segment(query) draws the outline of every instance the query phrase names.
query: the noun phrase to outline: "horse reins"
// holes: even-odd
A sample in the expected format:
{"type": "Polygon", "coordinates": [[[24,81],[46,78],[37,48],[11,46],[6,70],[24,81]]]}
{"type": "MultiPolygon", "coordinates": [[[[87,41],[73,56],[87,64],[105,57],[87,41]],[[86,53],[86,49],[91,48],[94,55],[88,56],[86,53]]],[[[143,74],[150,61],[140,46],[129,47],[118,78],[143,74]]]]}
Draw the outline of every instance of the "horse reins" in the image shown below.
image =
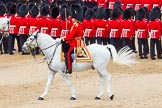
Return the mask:
{"type": "MultiPolygon", "coordinates": [[[[42,49],[40,47],[41,52],[44,52],[42,51],[50,48],[54,46],[55,44],[56,46],[53,52],[52,57],[49,62],[49,63],[47,63],[50,70],[53,70],[51,71],[55,72],[50,66],[50,64],[51,64],[55,54],[56,50],[61,43],[62,42],[57,42],[47,47],[42,49]]],[[[36,41],[37,46],[39,46],[38,41],[37,43],[37,38],[35,38],[30,42],[31,43],[26,46],[30,48],[30,51],[34,59],[37,61],[37,60],[34,53],[32,53],[32,49],[31,49],[30,45],[35,39],[36,41]]],[[[45,57],[45,59],[46,59],[46,58],[45,57]]]]}

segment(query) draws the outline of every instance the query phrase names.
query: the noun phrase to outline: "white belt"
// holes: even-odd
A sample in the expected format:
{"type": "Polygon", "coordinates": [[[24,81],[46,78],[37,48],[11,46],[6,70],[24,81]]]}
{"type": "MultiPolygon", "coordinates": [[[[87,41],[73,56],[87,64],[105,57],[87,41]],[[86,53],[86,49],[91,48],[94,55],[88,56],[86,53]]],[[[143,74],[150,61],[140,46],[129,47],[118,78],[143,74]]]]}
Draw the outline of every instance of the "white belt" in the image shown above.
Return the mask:
{"type": "Polygon", "coordinates": [[[34,26],[30,26],[30,29],[36,29],[38,27],[34,26]]]}
{"type": "Polygon", "coordinates": [[[111,31],[118,31],[118,29],[111,29],[111,31]]]}
{"type": "Polygon", "coordinates": [[[16,27],[16,25],[10,25],[11,29],[12,28],[16,27]]]}
{"type": "Polygon", "coordinates": [[[144,32],[146,30],[144,29],[139,29],[136,31],[140,32],[144,32]]]}
{"type": "Polygon", "coordinates": [[[26,26],[20,26],[21,30],[22,29],[26,28],[26,26]]]}
{"type": "Polygon", "coordinates": [[[157,32],[159,30],[151,30],[151,32],[157,32]]]}
{"type": "Polygon", "coordinates": [[[122,31],[130,31],[130,29],[122,29],[122,31]]]}
{"type": "Polygon", "coordinates": [[[63,30],[60,32],[68,32],[68,30],[63,30]]]}
{"type": "Polygon", "coordinates": [[[150,5],[148,4],[144,4],[144,6],[148,7],[150,5]]]}
{"type": "Polygon", "coordinates": [[[41,27],[41,29],[49,29],[46,27],[41,27]]]}
{"type": "Polygon", "coordinates": [[[59,29],[57,28],[52,28],[51,31],[55,31],[59,29]]]}
{"type": "Polygon", "coordinates": [[[153,4],[153,8],[156,7],[160,6],[158,5],[160,4],[153,4]]]}
{"type": "Polygon", "coordinates": [[[97,31],[101,30],[105,30],[105,28],[97,28],[97,31]]]}

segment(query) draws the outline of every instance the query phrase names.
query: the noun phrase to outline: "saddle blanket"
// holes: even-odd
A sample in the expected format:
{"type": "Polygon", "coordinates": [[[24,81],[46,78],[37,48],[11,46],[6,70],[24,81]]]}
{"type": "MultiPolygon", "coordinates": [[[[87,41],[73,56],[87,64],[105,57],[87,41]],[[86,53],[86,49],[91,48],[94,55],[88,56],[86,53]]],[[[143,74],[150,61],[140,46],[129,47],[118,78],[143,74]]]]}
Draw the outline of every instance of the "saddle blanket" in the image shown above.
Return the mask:
{"type": "MultiPolygon", "coordinates": [[[[79,62],[84,62],[88,61],[88,62],[92,61],[92,58],[89,52],[89,51],[85,45],[84,47],[83,47],[79,49],[77,49],[79,48],[75,49],[76,54],[73,54],[71,55],[73,60],[76,58],[76,61],[79,62]]],[[[65,61],[64,54],[61,49],[61,61],[65,61]]]]}

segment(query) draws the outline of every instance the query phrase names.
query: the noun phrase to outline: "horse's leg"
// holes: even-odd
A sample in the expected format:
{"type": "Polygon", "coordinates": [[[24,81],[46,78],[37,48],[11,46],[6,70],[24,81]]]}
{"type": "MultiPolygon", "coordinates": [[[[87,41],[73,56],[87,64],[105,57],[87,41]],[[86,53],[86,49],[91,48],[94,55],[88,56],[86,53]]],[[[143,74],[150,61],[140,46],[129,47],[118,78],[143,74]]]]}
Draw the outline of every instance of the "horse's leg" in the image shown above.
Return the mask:
{"type": "Polygon", "coordinates": [[[52,82],[52,80],[54,77],[56,73],[57,72],[54,72],[50,70],[48,74],[48,78],[45,89],[41,96],[38,97],[38,100],[43,100],[45,95],[47,95],[49,88],[52,82]]]}
{"type": "Polygon", "coordinates": [[[75,90],[71,83],[71,82],[67,74],[61,73],[62,78],[63,77],[67,84],[70,88],[72,94],[70,98],[70,100],[76,100],[75,90]]]}
{"type": "Polygon", "coordinates": [[[99,96],[98,94],[97,97],[94,99],[101,99],[99,98],[103,95],[104,91],[104,83],[103,83],[106,79],[107,83],[106,81],[107,85],[107,92],[110,99],[113,100],[114,95],[112,94],[111,87],[111,81],[112,75],[108,73],[106,69],[102,69],[98,70],[98,72],[100,76],[101,80],[101,84],[99,96]],[[102,71],[101,72],[101,70],[102,70],[102,71]]]}
{"type": "Polygon", "coordinates": [[[105,71],[107,84],[107,90],[108,96],[112,101],[114,97],[114,96],[111,90],[111,80],[112,76],[109,72],[108,73],[106,69],[105,71]]]}
{"type": "Polygon", "coordinates": [[[100,93],[94,98],[97,100],[99,100],[101,96],[103,96],[104,91],[105,81],[103,74],[102,75],[100,71],[98,71],[98,73],[100,77],[100,93]]]}

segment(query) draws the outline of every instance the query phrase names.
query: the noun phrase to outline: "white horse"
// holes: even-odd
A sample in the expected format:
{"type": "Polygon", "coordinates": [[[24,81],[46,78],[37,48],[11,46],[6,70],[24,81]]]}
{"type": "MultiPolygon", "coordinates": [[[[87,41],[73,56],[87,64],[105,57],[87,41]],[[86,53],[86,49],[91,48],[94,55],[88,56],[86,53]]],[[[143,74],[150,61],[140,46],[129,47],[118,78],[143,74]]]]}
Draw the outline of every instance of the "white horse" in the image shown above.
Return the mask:
{"type": "MultiPolygon", "coordinates": [[[[94,44],[93,44],[88,46],[87,47],[92,57],[93,62],[77,62],[75,66],[74,62],[72,65],[73,70],[78,71],[83,71],[88,69],[92,69],[93,66],[97,71],[100,77],[101,81],[100,90],[99,94],[94,98],[96,99],[100,99],[101,96],[103,96],[104,90],[105,80],[107,84],[107,90],[108,96],[112,101],[114,96],[111,90],[110,82],[112,77],[112,76],[106,69],[110,59],[112,53],[113,61],[113,62],[117,63],[121,65],[126,65],[130,66],[137,63],[133,56],[135,54],[127,47],[126,47],[120,50],[118,54],[114,46],[110,45],[102,46],[104,45],[94,44]],[[111,51],[111,55],[110,52],[108,49],[108,47],[111,51]]],[[[26,53],[28,51],[29,47],[32,48],[39,46],[43,53],[47,59],[47,63],[49,68],[49,74],[48,79],[44,92],[38,98],[38,100],[43,100],[48,91],[54,77],[57,72],[62,76],[70,88],[72,94],[71,95],[71,100],[75,100],[76,98],[75,90],[72,85],[67,74],[63,73],[63,72],[65,68],[65,63],[60,60],[61,46],[61,40],[59,39],[54,40],[49,35],[41,33],[35,32],[34,34],[30,36],[24,44],[22,48],[26,53]]]]}
{"type": "Polygon", "coordinates": [[[2,34],[2,36],[0,40],[0,45],[2,43],[3,37],[7,37],[9,34],[9,20],[11,20],[5,17],[4,18],[0,18],[0,34],[2,34]]]}

